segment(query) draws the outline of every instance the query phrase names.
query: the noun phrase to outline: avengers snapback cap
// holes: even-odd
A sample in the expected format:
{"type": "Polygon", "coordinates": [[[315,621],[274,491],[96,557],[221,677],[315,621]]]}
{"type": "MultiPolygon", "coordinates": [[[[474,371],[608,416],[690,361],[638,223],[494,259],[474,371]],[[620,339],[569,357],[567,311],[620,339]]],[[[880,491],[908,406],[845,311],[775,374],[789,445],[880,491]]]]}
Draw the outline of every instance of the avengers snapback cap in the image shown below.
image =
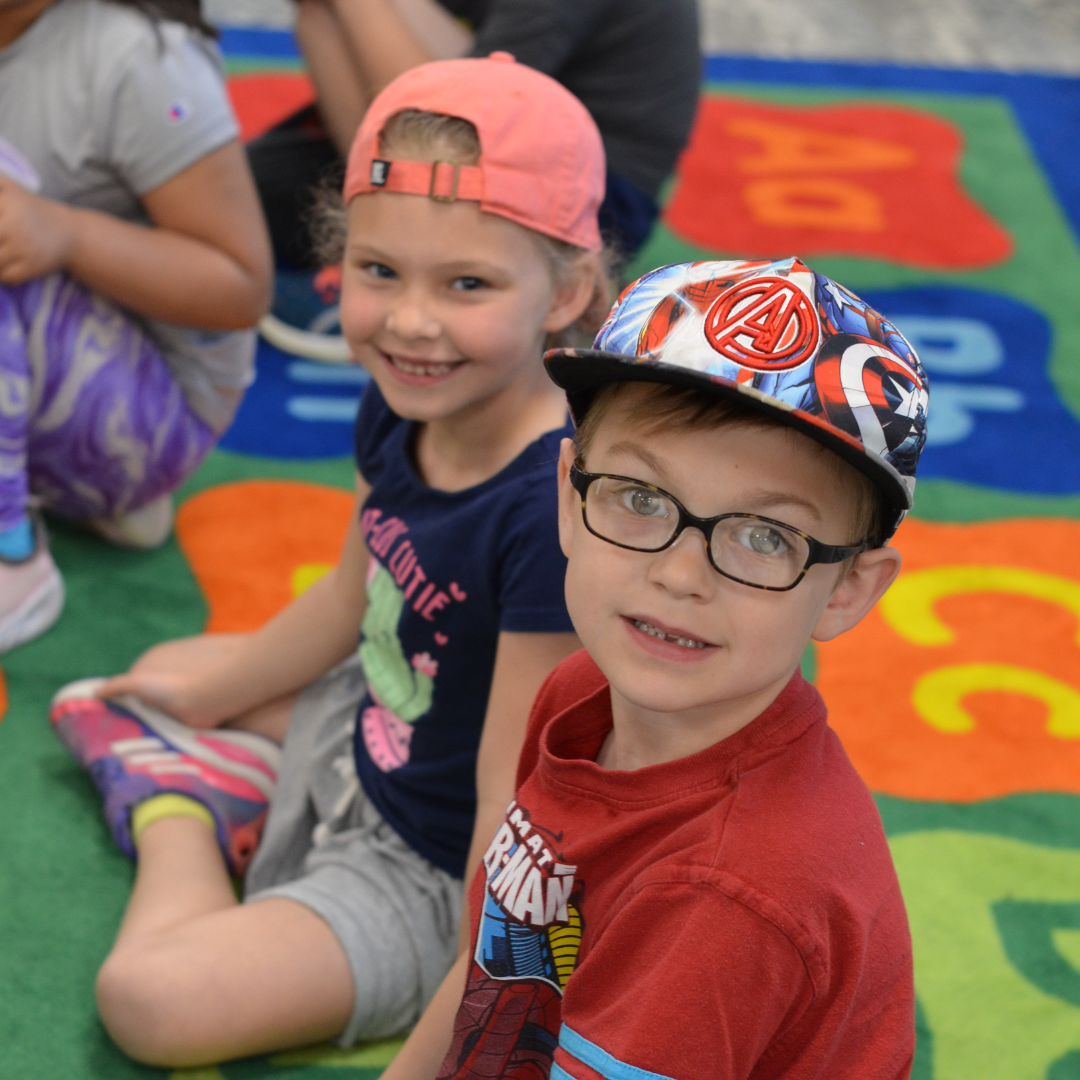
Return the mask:
{"type": "Polygon", "coordinates": [[[880,488],[893,512],[890,537],[912,505],[917,463],[925,442],[929,392],[927,376],[913,348],[892,324],[840,284],[814,271],[794,257],[777,261],[707,261],[666,266],[645,275],[624,289],[590,349],[555,349],[544,358],[550,378],[565,390],[576,423],[586,414],[599,387],[610,382],[645,381],[706,390],[735,398],[818,441],[865,474],[880,488]]]}

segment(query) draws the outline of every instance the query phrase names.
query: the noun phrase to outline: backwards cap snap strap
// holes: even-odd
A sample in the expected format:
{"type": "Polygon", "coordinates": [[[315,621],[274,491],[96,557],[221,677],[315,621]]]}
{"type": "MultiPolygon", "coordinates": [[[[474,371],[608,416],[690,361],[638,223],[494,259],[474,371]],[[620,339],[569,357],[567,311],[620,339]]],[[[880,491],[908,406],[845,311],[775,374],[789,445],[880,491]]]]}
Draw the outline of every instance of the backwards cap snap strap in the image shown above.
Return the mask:
{"type": "Polygon", "coordinates": [[[377,191],[425,195],[438,202],[453,202],[459,200],[482,201],[484,192],[482,168],[474,165],[462,165],[449,161],[422,162],[403,160],[389,160],[376,158],[371,161],[368,183],[357,184],[355,191],[345,193],[348,200],[354,194],[377,191]]]}

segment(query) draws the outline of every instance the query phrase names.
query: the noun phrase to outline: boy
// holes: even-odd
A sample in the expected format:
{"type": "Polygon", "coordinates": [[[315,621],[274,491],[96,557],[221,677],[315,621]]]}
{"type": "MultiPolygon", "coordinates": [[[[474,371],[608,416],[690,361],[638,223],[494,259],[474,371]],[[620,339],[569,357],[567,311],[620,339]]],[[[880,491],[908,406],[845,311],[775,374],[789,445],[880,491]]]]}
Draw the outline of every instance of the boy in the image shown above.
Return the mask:
{"type": "Polygon", "coordinates": [[[892,1080],[908,1076],[915,1046],[911,945],[901,896],[875,804],[828,727],[822,701],[798,670],[808,640],[826,641],[855,626],[897,577],[901,557],[885,544],[910,506],[916,462],[925,440],[928,385],[918,358],[894,327],[841,287],[792,259],[774,263],[702,263],[663,268],[634,283],[621,297],[592,350],[549,353],[547,370],[568,395],[578,428],[575,440],[564,440],[560,465],[560,537],[569,561],[565,596],[584,649],[555,670],[537,698],[518,771],[517,793],[472,885],[473,939],[385,1079],[433,1076],[448,1045],[439,1077],[726,1080],[763,1077],[892,1080]]]}

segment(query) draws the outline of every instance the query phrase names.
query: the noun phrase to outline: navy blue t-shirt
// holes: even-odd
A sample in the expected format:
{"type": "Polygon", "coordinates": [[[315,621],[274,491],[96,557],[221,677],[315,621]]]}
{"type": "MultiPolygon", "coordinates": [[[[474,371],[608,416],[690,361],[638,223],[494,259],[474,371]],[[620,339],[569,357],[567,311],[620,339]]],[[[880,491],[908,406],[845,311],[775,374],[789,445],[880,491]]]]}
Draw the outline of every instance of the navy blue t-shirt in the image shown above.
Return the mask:
{"type": "Polygon", "coordinates": [[[476,810],[475,767],[500,632],[572,632],[564,600],[565,559],[558,546],[556,467],[561,439],[572,434],[571,424],[541,436],[492,479],[453,494],[428,487],[417,474],[412,459],[414,424],[393,414],[373,382],[364,393],[356,425],[356,467],[372,489],[361,511],[361,530],[372,556],[367,577],[368,604],[361,629],[360,654],[369,688],[357,714],[354,748],[359,782],[385,819],[417,852],[452,875],[463,876],[476,810]]]}

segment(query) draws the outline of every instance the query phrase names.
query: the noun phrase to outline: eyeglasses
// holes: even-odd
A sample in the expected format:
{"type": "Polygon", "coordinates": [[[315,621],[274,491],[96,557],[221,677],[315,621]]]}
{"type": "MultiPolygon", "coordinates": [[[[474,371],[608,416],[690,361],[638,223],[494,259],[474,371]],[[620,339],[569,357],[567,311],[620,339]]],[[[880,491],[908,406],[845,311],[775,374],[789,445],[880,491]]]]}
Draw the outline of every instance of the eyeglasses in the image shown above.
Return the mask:
{"type": "Polygon", "coordinates": [[[853,546],[827,545],[782,522],[754,514],[732,513],[705,519],[691,515],[674,496],[650,484],[630,477],[584,472],[576,463],[570,470],[570,482],[581,497],[584,524],[591,534],[618,547],[643,552],[658,552],[670,547],[687,528],[697,528],[705,538],[710,563],[722,576],[752,587],[773,591],[787,591],[798,585],[812,564],[837,564],[868,549],[869,541],[853,546]]]}

